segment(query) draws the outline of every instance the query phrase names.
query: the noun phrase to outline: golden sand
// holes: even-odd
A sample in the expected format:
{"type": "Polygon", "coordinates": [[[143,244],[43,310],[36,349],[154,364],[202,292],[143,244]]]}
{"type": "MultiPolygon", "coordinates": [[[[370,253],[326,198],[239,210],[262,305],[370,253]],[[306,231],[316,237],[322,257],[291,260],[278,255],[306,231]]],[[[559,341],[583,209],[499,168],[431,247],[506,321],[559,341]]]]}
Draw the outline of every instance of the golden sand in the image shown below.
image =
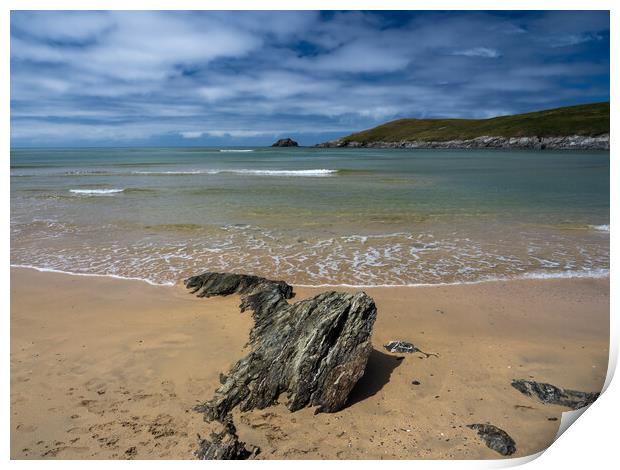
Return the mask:
{"type": "MultiPolygon", "coordinates": [[[[582,391],[600,391],[606,375],[609,338],[609,279],[568,279],[500,282],[457,286],[365,289],[377,302],[378,316],[373,336],[374,349],[364,376],[354,390],[347,407],[338,413],[314,415],[309,408],[291,414],[283,405],[247,413],[234,412],[240,438],[261,448],[260,459],[339,458],[348,459],[499,458],[465,425],[489,422],[507,431],[518,444],[514,458],[538,452],[553,442],[563,407],[541,404],[515,391],[509,383],[515,378],[528,378],[582,391]],[[440,356],[388,354],[381,346],[394,338],[410,341],[423,350],[440,356]]],[[[11,458],[92,458],[191,459],[199,434],[206,436],[216,426],[204,422],[192,406],[211,397],[221,373],[247,352],[244,348],[252,323],[250,315],[238,312],[238,297],[197,299],[180,287],[155,287],[141,282],[41,273],[26,269],[11,269],[11,458]]],[[[297,300],[318,293],[317,289],[297,289],[297,300]]]]}

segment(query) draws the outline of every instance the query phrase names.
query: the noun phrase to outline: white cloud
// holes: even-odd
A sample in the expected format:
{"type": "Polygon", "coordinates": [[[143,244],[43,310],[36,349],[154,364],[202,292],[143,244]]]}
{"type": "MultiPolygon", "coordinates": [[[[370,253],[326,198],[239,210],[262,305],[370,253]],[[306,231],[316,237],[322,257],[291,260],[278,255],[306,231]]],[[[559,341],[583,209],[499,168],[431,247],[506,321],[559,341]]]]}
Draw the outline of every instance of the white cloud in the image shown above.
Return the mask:
{"type": "Polygon", "coordinates": [[[209,130],[204,132],[204,134],[214,137],[223,137],[227,136],[234,137],[254,137],[264,135],[275,135],[280,131],[266,130],[245,130],[231,129],[229,130],[209,130]]]}
{"type": "Polygon", "coordinates": [[[259,98],[276,102],[283,99],[296,96],[312,94],[326,94],[340,89],[340,83],[330,78],[312,77],[302,73],[283,71],[275,71],[267,70],[256,73],[252,72],[245,75],[222,75],[212,78],[213,83],[207,86],[201,87],[196,91],[209,102],[217,102],[222,100],[259,98]]]}
{"type": "Polygon", "coordinates": [[[183,131],[185,132],[180,132],[180,134],[183,138],[188,139],[194,139],[202,137],[204,133],[200,131],[183,131]]]}
{"type": "Polygon", "coordinates": [[[11,18],[12,26],[21,32],[25,32],[29,35],[42,39],[60,41],[78,41],[91,40],[114,27],[114,23],[109,13],[94,11],[49,11],[43,12],[29,11],[12,12],[11,18]]]}
{"type": "Polygon", "coordinates": [[[597,33],[582,33],[580,34],[575,34],[563,35],[553,38],[552,43],[552,47],[556,48],[563,47],[567,47],[576,45],[592,41],[598,41],[603,39],[603,36],[597,33]]]}
{"type": "MultiPolygon", "coordinates": [[[[80,47],[60,47],[36,40],[12,37],[12,58],[59,63],[76,70],[128,81],[137,80],[161,80],[178,73],[177,65],[205,64],[215,59],[225,57],[241,57],[261,46],[262,40],[259,36],[206,18],[198,25],[181,15],[168,12],[112,12],[105,16],[106,22],[105,34],[97,40],[80,47]]],[[[60,31],[82,21],[80,17],[56,11],[51,20],[46,16],[48,12],[32,12],[25,20],[20,17],[20,29],[39,38],[44,34],[46,39],[56,39],[60,31]],[[54,23],[54,27],[36,29],[42,24],[54,23]]],[[[82,38],[87,33],[102,32],[85,20],[87,27],[74,36],[82,38]]]]}
{"type": "Polygon", "coordinates": [[[397,48],[382,47],[368,42],[355,42],[341,47],[329,54],[317,57],[312,59],[300,60],[295,65],[300,65],[304,68],[315,70],[354,73],[390,72],[402,69],[406,67],[410,61],[407,51],[404,51],[397,48]]]}
{"type": "Polygon", "coordinates": [[[498,58],[502,55],[495,49],[484,47],[476,47],[468,49],[459,50],[452,53],[453,55],[471,57],[496,58],[498,58]]]}

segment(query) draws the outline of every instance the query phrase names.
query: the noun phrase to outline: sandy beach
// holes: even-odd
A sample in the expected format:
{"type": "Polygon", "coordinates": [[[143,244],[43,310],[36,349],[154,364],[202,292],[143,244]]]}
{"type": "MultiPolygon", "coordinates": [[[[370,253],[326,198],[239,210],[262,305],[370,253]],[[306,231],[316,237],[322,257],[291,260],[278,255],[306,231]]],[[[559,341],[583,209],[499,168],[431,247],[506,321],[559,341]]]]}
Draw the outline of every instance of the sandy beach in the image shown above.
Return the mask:
{"type": "MultiPolygon", "coordinates": [[[[475,459],[500,458],[465,425],[489,422],[507,431],[517,444],[516,458],[543,450],[555,437],[563,407],[538,403],[510,386],[511,379],[528,378],[575,390],[599,391],[606,375],[609,337],[609,279],[566,279],[498,282],[450,286],[365,289],[377,304],[378,314],[373,335],[374,348],[364,376],[353,391],[347,407],[338,413],[314,415],[312,408],[290,413],[283,405],[234,415],[241,440],[261,447],[260,459],[475,459]],[[389,354],[382,345],[395,338],[410,341],[424,351],[439,354],[425,359],[421,354],[389,354]]],[[[207,436],[213,428],[191,407],[211,397],[218,384],[218,376],[247,352],[244,348],[252,322],[249,313],[239,314],[237,297],[202,299],[193,297],[182,286],[161,287],[139,282],[100,277],[81,277],[11,268],[11,458],[107,459],[190,459],[197,446],[197,435],[207,436]]],[[[327,289],[296,288],[295,302],[327,289]]]]}

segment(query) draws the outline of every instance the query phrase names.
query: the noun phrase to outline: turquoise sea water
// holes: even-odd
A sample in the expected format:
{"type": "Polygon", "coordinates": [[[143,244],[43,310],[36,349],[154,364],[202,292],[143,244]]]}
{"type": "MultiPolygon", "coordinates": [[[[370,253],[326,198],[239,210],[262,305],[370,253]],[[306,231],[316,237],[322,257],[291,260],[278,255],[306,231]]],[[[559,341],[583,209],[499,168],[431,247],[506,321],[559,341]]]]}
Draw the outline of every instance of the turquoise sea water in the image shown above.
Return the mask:
{"type": "Polygon", "coordinates": [[[605,276],[609,268],[609,152],[394,150],[356,149],[196,149],[144,149],[13,149],[11,153],[11,264],[79,273],[141,278],[154,283],[172,283],[203,270],[233,270],[280,278],[299,284],[395,285],[477,281],[499,278],[589,276],[605,276]]]}

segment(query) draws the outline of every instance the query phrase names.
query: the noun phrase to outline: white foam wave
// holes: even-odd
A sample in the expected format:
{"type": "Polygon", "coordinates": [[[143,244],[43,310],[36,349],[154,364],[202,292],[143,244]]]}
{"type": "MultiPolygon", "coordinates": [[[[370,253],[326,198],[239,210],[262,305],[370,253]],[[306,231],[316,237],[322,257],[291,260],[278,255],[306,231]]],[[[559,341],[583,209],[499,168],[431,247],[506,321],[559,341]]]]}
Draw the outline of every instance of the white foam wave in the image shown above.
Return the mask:
{"type": "Polygon", "coordinates": [[[520,276],[523,279],[558,279],[581,278],[604,278],[609,277],[610,273],[609,269],[593,269],[591,270],[573,271],[551,272],[534,272],[526,273],[520,276]]]}
{"type": "Polygon", "coordinates": [[[239,153],[254,152],[254,150],[252,149],[220,149],[219,152],[232,153],[239,153]]]}
{"type": "Polygon", "coordinates": [[[167,232],[164,246],[159,239],[142,239],[139,232],[129,238],[87,247],[82,242],[100,231],[100,226],[84,228],[38,219],[36,221],[12,225],[12,261],[21,265],[40,266],[71,272],[121,275],[133,278],[145,278],[156,283],[173,283],[206,267],[212,270],[271,275],[305,287],[335,286],[357,288],[384,287],[403,287],[477,284],[483,282],[536,279],[599,278],[609,276],[609,251],[606,241],[596,240],[574,246],[573,240],[541,238],[526,236],[527,257],[522,251],[514,252],[514,245],[488,245],[454,234],[447,238],[406,232],[375,234],[358,234],[327,238],[317,237],[301,238],[242,223],[207,228],[209,237],[184,233],[181,238],[167,232]],[[44,241],[51,237],[63,237],[80,243],[56,246],[44,241]]]}
{"type": "Polygon", "coordinates": [[[142,175],[162,175],[160,176],[169,175],[186,175],[209,174],[216,174],[220,172],[217,170],[181,170],[177,171],[135,171],[131,174],[142,175]]]}
{"type": "Polygon", "coordinates": [[[106,277],[123,280],[142,281],[154,286],[165,286],[170,287],[176,284],[173,282],[158,283],[146,278],[122,276],[113,274],[84,273],[67,271],[51,268],[42,267],[30,265],[16,264],[10,264],[10,268],[31,269],[41,272],[45,272],[63,274],[84,277],[106,277]]]}
{"type": "Polygon", "coordinates": [[[289,170],[268,170],[246,169],[242,169],[238,170],[222,170],[222,172],[227,172],[237,174],[242,174],[264,176],[305,176],[316,177],[327,176],[338,173],[338,170],[326,169],[289,170]]]}
{"type": "Polygon", "coordinates": [[[334,287],[357,288],[386,288],[419,287],[436,287],[466,285],[473,285],[494,282],[501,282],[525,280],[543,280],[560,279],[583,278],[590,278],[597,279],[609,277],[610,273],[609,269],[594,269],[596,270],[572,271],[568,271],[551,273],[537,272],[527,273],[519,276],[491,277],[487,277],[476,280],[468,281],[441,282],[433,283],[414,283],[392,284],[355,284],[337,283],[307,284],[299,284],[295,283],[294,286],[305,288],[323,288],[334,287]]]}
{"type": "Polygon", "coordinates": [[[63,173],[64,176],[78,176],[99,175],[105,175],[109,173],[109,172],[102,170],[71,170],[63,173]]]}
{"type": "Polygon", "coordinates": [[[610,233],[610,226],[609,224],[605,224],[603,225],[589,225],[588,227],[598,231],[610,233]]]}
{"type": "MultiPolygon", "coordinates": [[[[294,287],[309,288],[328,288],[332,287],[364,289],[365,288],[394,288],[417,287],[439,287],[465,285],[473,285],[496,282],[503,282],[529,280],[577,279],[589,278],[594,279],[608,278],[610,274],[609,269],[596,269],[592,270],[555,272],[548,273],[544,272],[537,272],[527,273],[517,276],[510,276],[487,277],[476,280],[464,281],[422,283],[382,284],[383,283],[369,284],[329,283],[311,284],[294,283],[294,287]]],[[[128,280],[145,282],[154,286],[162,286],[171,287],[177,284],[174,282],[155,282],[147,278],[124,276],[113,274],[83,273],[23,264],[10,264],[11,268],[32,269],[41,272],[46,272],[70,275],[84,277],[105,277],[123,280],[128,280]]]]}
{"type": "Polygon", "coordinates": [[[336,174],[339,170],[325,169],[291,170],[270,170],[248,169],[211,169],[209,170],[190,170],[168,171],[135,171],[131,174],[148,175],[196,175],[203,174],[207,175],[226,174],[254,175],[259,176],[291,176],[314,177],[322,177],[336,174]]]}
{"type": "Polygon", "coordinates": [[[75,194],[94,195],[102,195],[119,193],[124,191],[124,189],[119,189],[113,188],[115,189],[71,189],[70,192],[75,194]]]}

